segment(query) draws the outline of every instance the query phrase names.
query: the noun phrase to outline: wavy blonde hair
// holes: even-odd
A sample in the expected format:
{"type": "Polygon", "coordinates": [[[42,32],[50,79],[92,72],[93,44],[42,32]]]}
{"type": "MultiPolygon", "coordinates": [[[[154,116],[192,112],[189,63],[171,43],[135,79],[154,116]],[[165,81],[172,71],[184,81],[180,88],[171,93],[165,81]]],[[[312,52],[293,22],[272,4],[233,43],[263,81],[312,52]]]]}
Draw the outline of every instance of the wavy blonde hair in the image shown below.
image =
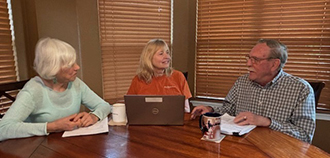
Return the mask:
{"type": "MultiPolygon", "coordinates": [[[[153,75],[154,77],[154,67],[152,63],[152,60],[154,55],[158,50],[163,49],[164,53],[166,51],[170,51],[168,46],[164,40],[160,39],[151,39],[144,48],[140,57],[139,67],[137,71],[138,78],[143,80],[147,83],[150,83],[152,80],[153,75]]],[[[165,75],[169,76],[172,74],[173,70],[171,66],[165,69],[165,75]]]]}

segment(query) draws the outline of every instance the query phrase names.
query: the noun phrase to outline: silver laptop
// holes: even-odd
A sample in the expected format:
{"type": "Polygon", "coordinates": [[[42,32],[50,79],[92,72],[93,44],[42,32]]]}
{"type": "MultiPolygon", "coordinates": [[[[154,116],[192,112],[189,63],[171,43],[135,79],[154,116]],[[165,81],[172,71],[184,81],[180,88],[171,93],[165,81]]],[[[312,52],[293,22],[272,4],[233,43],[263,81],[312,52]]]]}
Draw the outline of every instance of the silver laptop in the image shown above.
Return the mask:
{"type": "Polygon", "coordinates": [[[124,97],[128,122],[129,125],[183,125],[184,121],[184,111],[185,97],[182,95],[125,95],[124,97]]]}

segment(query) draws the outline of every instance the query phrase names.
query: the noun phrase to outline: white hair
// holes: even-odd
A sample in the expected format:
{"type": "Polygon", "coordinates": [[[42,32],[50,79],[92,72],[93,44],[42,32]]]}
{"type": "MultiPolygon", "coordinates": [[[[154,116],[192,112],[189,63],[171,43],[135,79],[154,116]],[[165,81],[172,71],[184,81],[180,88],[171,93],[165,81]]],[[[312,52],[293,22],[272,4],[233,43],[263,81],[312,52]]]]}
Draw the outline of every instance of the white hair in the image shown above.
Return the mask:
{"type": "Polygon", "coordinates": [[[42,78],[50,80],[54,79],[61,68],[67,67],[71,67],[76,61],[76,52],[74,48],[70,45],[67,43],[57,39],[49,38],[44,38],[39,40],[36,46],[35,54],[34,67],[35,70],[42,78]]]}

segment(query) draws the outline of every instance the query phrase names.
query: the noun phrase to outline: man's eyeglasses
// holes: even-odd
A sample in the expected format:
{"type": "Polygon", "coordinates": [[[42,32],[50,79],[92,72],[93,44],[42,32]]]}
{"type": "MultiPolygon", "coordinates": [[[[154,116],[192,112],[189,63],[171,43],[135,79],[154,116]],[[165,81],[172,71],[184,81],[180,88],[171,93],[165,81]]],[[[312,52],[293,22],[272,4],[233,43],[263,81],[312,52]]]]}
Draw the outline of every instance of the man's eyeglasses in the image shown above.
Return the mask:
{"type": "Polygon", "coordinates": [[[257,64],[261,62],[263,60],[275,59],[272,57],[264,58],[260,58],[247,55],[245,56],[246,60],[247,61],[252,60],[250,61],[254,64],[257,64]]]}

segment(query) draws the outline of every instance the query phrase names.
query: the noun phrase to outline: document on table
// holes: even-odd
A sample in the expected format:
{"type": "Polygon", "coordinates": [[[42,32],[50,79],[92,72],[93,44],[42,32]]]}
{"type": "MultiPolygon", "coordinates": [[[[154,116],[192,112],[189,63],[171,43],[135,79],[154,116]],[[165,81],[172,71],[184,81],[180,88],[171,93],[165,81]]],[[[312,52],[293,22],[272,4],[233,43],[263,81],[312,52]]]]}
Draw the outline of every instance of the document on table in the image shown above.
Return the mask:
{"type": "Polygon", "coordinates": [[[107,117],[91,126],[79,128],[71,131],[65,131],[62,136],[63,137],[79,136],[82,135],[90,135],[94,134],[105,133],[109,131],[108,123],[108,119],[107,117]]]}
{"type": "Polygon", "coordinates": [[[256,127],[256,125],[245,125],[241,126],[237,124],[233,121],[235,117],[231,116],[226,113],[225,114],[221,116],[221,133],[229,135],[234,135],[241,136],[247,133],[248,133],[256,127]]]}

